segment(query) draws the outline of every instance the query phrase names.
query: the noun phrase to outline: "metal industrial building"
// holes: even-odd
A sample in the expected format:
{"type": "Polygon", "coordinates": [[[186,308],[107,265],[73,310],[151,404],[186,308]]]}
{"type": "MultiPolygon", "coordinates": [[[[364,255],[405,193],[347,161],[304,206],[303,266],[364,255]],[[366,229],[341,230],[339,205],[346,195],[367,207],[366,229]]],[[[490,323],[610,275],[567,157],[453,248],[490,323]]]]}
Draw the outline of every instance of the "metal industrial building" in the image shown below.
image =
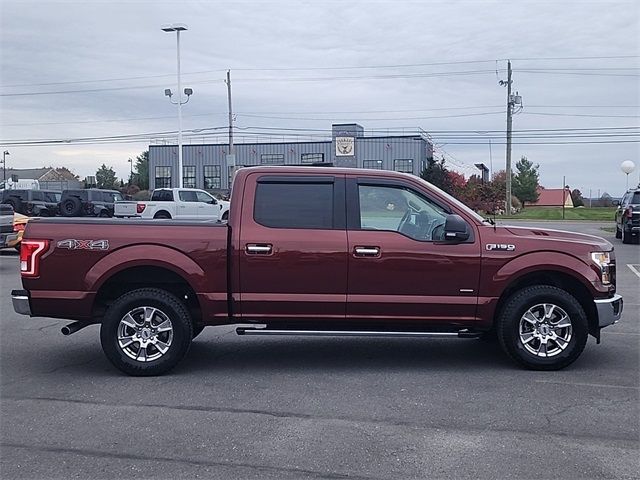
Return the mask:
{"type": "MultiPolygon", "coordinates": [[[[384,169],[410,173],[418,176],[425,167],[427,157],[433,156],[433,144],[425,131],[418,130],[410,134],[394,135],[366,135],[362,126],[354,123],[348,124],[333,124],[331,140],[302,142],[298,141],[274,143],[264,142],[234,144],[236,166],[273,165],[310,165],[327,164],[342,167],[384,169]]],[[[230,184],[229,169],[227,164],[228,144],[183,144],[183,186],[211,190],[227,190],[230,184]]],[[[150,188],[173,187],[177,185],[178,145],[149,145],[149,166],[150,188]]]]}

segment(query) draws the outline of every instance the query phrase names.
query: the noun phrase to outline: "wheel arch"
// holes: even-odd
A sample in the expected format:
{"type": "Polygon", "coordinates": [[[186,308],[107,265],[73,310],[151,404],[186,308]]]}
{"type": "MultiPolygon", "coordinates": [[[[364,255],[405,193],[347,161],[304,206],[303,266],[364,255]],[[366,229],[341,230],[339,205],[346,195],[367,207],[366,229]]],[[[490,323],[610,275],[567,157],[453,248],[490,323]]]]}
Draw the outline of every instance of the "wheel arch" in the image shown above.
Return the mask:
{"type": "Polygon", "coordinates": [[[195,322],[200,322],[202,315],[202,307],[196,293],[198,289],[198,282],[197,277],[204,278],[204,272],[197,263],[185,255],[167,247],[144,245],[140,245],[119,250],[104,258],[89,271],[85,279],[87,290],[96,292],[92,312],[94,318],[100,318],[110,303],[124,293],[135,289],[149,287],[161,288],[174,294],[184,302],[195,322]],[[131,261],[131,257],[138,260],[131,261]]]}
{"type": "Polygon", "coordinates": [[[495,319],[499,316],[507,300],[516,292],[528,286],[539,285],[547,285],[556,287],[568,292],[580,303],[587,317],[589,328],[589,333],[597,338],[599,337],[598,317],[596,307],[593,301],[593,294],[583,281],[576,276],[561,270],[553,269],[543,269],[525,273],[512,280],[503,291],[498,300],[495,312],[495,319]]]}

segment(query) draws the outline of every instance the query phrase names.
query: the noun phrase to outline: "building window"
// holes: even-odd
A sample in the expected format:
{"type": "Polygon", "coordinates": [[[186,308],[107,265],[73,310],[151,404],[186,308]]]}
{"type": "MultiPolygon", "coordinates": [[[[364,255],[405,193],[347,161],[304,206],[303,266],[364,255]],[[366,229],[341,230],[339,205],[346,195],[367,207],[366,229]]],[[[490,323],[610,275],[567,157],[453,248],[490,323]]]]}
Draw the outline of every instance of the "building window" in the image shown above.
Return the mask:
{"type": "Polygon", "coordinates": [[[221,189],[221,169],[219,165],[206,165],[203,167],[204,175],[204,189],[221,189]]]}
{"type": "Polygon", "coordinates": [[[284,154],[262,154],[261,157],[261,164],[284,164],[284,154]]]}
{"type": "Polygon", "coordinates": [[[155,188],[171,188],[171,167],[165,166],[156,166],[155,171],[155,188]]]}
{"type": "Polygon", "coordinates": [[[413,173],[413,160],[411,159],[398,159],[394,160],[394,170],[398,172],[411,173],[413,173]]]}
{"type": "Polygon", "coordinates": [[[196,188],[196,166],[183,166],[183,188],[196,188]]]}
{"type": "Polygon", "coordinates": [[[382,160],[364,160],[363,163],[363,168],[368,169],[380,169],[381,171],[383,163],[382,160]]]}
{"type": "Polygon", "coordinates": [[[324,162],[324,154],[322,153],[304,153],[302,154],[301,155],[301,163],[306,164],[315,163],[319,163],[324,162]]]}

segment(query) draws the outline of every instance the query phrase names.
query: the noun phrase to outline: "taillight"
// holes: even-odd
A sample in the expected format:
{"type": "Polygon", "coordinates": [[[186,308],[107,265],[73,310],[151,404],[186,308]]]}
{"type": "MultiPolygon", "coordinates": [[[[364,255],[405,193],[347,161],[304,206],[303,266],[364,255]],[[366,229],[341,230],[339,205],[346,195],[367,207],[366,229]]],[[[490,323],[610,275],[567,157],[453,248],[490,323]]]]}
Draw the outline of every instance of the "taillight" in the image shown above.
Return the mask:
{"type": "Polygon", "coordinates": [[[21,242],[20,257],[20,270],[22,276],[34,277],[39,275],[39,263],[41,255],[49,248],[49,240],[24,240],[21,242]]]}
{"type": "Polygon", "coordinates": [[[137,213],[140,214],[145,210],[146,206],[146,205],[142,203],[138,203],[136,207],[137,213]]]}
{"type": "Polygon", "coordinates": [[[13,231],[16,232],[24,231],[26,227],[26,224],[22,223],[23,224],[14,224],[13,227],[13,231]]]}
{"type": "Polygon", "coordinates": [[[631,219],[633,215],[633,211],[632,207],[628,207],[626,211],[625,212],[625,217],[631,219]]]}

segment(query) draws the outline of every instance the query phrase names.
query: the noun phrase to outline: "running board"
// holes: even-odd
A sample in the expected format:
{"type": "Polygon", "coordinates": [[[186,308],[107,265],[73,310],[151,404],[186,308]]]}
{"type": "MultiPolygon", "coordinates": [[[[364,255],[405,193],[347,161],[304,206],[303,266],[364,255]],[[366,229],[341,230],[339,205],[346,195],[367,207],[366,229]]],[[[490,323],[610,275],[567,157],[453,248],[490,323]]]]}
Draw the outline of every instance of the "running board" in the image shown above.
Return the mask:
{"type": "Polygon", "coordinates": [[[238,327],[235,332],[239,335],[252,335],[275,336],[279,335],[302,336],[331,336],[354,337],[360,336],[375,337],[396,337],[415,338],[420,337],[443,338],[478,338],[482,333],[466,330],[462,330],[454,332],[428,332],[406,331],[365,331],[347,330],[343,331],[339,330],[312,330],[276,329],[249,327],[238,327]]]}

